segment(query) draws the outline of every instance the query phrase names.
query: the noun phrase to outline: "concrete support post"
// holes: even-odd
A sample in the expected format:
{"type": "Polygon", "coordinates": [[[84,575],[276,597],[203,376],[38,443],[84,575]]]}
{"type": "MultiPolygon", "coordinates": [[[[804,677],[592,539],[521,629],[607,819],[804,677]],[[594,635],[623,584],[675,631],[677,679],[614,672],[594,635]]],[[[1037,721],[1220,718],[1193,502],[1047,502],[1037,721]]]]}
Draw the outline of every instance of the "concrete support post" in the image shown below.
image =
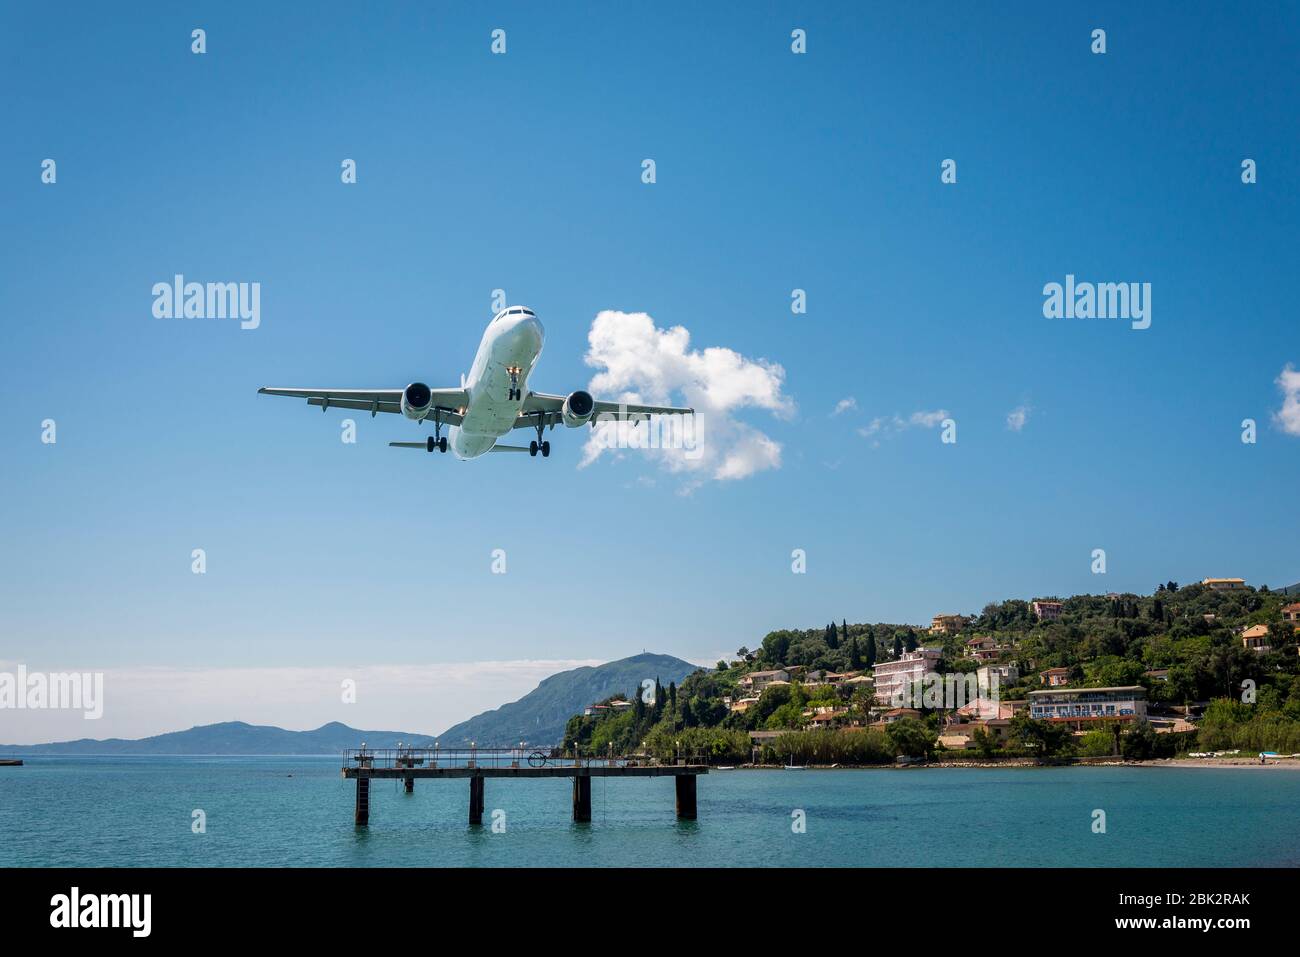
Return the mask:
{"type": "Polygon", "coordinates": [[[485,778],[479,774],[469,777],[470,789],[469,824],[473,826],[481,826],[484,808],[485,778]]]}
{"type": "Polygon", "coordinates": [[[407,776],[404,778],[405,792],[409,794],[413,793],[415,780],[413,776],[407,776]]]}
{"type": "Polygon", "coordinates": [[[575,775],[573,783],[573,821],[578,822],[591,822],[591,778],[587,775],[575,775]]]}
{"type": "Polygon", "coordinates": [[[696,819],[696,775],[679,775],[675,777],[676,799],[676,814],[678,819],[691,820],[696,819]]]}

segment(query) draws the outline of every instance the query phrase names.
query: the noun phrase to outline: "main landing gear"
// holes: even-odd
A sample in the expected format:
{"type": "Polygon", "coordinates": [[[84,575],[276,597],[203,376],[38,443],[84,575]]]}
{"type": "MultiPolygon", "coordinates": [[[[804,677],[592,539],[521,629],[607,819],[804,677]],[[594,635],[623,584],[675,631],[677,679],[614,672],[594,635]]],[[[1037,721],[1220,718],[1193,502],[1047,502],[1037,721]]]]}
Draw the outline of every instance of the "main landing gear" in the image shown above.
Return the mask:
{"type": "Polygon", "coordinates": [[[550,445],[549,441],[543,441],[543,432],[545,424],[545,416],[539,413],[537,416],[537,423],[536,427],[537,439],[530,442],[529,451],[531,456],[536,457],[540,449],[540,451],[543,457],[549,457],[550,451],[550,445]]]}
{"type": "Polygon", "coordinates": [[[434,413],[435,435],[426,438],[426,450],[431,453],[436,450],[443,453],[447,452],[448,442],[447,438],[441,435],[441,419],[439,410],[435,409],[434,413]]]}

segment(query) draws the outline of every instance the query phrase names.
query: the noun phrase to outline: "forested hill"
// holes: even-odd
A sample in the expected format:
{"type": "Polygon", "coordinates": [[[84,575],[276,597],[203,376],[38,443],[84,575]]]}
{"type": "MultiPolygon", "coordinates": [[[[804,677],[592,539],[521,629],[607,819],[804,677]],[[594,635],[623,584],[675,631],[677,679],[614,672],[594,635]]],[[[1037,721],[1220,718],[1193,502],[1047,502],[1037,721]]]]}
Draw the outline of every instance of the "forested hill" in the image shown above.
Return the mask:
{"type": "Polygon", "coordinates": [[[561,740],[568,719],[589,705],[616,695],[630,695],[643,686],[644,681],[678,682],[700,667],[670,655],[644,653],[593,667],[583,667],[559,673],[543,680],[537,688],[517,701],[478,715],[448,729],[436,738],[443,747],[467,745],[472,741],[481,746],[512,746],[523,740],[533,744],[555,744],[561,740]]]}
{"type": "MultiPolygon", "coordinates": [[[[753,650],[745,646],[711,670],[692,673],[650,705],[614,712],[597,721],[582,720],[579,710],[566,728],[565,739],[592,753],[625,753],[643,748],[665,758],[680,748],[741,761],[749,755],[748,732],[808,729],[819,712],[834,712],[842,724],[867,725],[883,713],[868,684],[809,682],[816,671],[869,673],[871,664],[891,660],[922,645],[942,651],[936,671],[970,672],[985,662],[1017,666],[1020,679],[1000,685],[1001,700],[1021,700],[1043,686],[1039,673],[1050,668],[1065,668],[1067,687],[1144,685],[1153,713],[1181,714],[1198,723],[1195,736],[1171,737],[1161,744],[1183,747],[1265,749],[1300,753],[1300,666],[1295,625],[1284,619],[1283,609],[1298,597],[1264,587],[1225,591],[1167,581],[1147,595],[1115,594],[1041,598],[1062,603],[1058,620],[1039,620],[1030,600],[1014,599],[987,604],[979,613],[962,616],[960,627],[945,635],[917,625],[837,622],[816,629],[770,631],[753,650]],[[741,681],[750,672],[789,668],[792,683],[776,682],[740,710],[731,706],[753,692],[741,681]],[[967,653],[969,641],[988,637],[982,662],[967,653]],[[1266,649],[1246,648],[1243,632],[1265,641],[1266,649]]],[[[929,711],[921,717],[932,734],[940,728],[941,715],[929,711]]],[[[833,741],[821,730],[805,744],[833,741]]],[[[1140,729],[1137,740],[1149,742],[1148,729],[1140,729]]],[[[1042,731],[1029,721],[1025,734],[1042,731]]],[[[900,753],[918,753],[908,745],[900,753]]]]}

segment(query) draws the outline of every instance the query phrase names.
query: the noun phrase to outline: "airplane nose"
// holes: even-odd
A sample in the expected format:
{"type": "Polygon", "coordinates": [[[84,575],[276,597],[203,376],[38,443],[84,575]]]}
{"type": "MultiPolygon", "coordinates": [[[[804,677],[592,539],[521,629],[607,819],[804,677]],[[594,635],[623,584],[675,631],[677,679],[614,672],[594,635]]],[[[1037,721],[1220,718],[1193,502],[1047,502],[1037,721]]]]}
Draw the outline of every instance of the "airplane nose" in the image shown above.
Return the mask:
{"type": "Polygon", "coordinates": [[[534,316],[523,317],[516,327],[517,334],[524,338],[535,348],[540,348],[544,338],[544,329],[539,320],[534,316]]]}

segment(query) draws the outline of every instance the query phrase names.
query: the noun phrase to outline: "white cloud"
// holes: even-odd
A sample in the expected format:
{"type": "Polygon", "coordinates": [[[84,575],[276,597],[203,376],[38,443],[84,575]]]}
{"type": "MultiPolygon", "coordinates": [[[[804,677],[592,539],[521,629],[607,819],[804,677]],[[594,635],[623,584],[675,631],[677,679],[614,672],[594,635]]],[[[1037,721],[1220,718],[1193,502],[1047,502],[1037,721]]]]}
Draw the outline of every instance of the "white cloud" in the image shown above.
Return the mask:
{"type": "Polygon", "coordinates": [[[1281,408],[1273,414],[1273,422],[1287,434],[1300,437],[1300,372],[1295,369],[1291,363],[1287,363],[1275,381],[1284,398],[1281,408]]]}
{"type": "Polygon", "coordinates": [[[935,411],[920,411],[912,413],[908,421],[908,426],[918,426],[926,428],[932,428],[941,424],[943,420],[949,417],[949,412],[946,410],[937,410],[935,411]]]}
{"type": "MultiPolygon", "coordinates": [[[[597,370],[588,387],[599,398],[649,404],[673,404],[676,397],[697,411],[693,428],[698,429],[698,442],[687,442],[687,448],[649,448],[664,469],[688,477],[688,490],[709,479],[724,481],[744,478],[761,470],[780,468],[782,446],[766,434],[734,417],[743,408],[760,408],[783,420],[794,414],[793,402],[782,393],[784,369],[764,359],[753,360],[725,347],[690,349],[690,332],[682,326],[660,329],[648,314],[605,310],[594,317],[585,362],[597,370]]],[[[648,424],[603,423],[591,432],[580,465],[584,467],[613,449],[645,447],[646,436],[685,427],[688,439],[693,435],[687,423],[667,421],[672,417],[660,417],[648,424]]]]}
{"type": "Polygon", "coordinates": [[[856,401],[855,397],[850,396],[840,400],[836,405],[831,415],[837,416],[847,411],[856,411],[858,407],[856,401]]]}
{"type": "Polygon", "coordinates": [[[1010,430],[1016,432],[1021,432],[1027,423],[1031,409],[1026,405],[1020,405],[1007,414],[1006,421],[1006,427],[1010,430]]]}
{"type": "Polygon", "coordinates": [[[900,433],[914,427],[931,428],[938,426],[951,415],[945,408],[931,411],[925,410],[916,411],[905,417],[897,414],[886,417],[875,417],[867,426],[857,429],[858,434],[865,438],[871,438],[884,435],[900,433]]]}

